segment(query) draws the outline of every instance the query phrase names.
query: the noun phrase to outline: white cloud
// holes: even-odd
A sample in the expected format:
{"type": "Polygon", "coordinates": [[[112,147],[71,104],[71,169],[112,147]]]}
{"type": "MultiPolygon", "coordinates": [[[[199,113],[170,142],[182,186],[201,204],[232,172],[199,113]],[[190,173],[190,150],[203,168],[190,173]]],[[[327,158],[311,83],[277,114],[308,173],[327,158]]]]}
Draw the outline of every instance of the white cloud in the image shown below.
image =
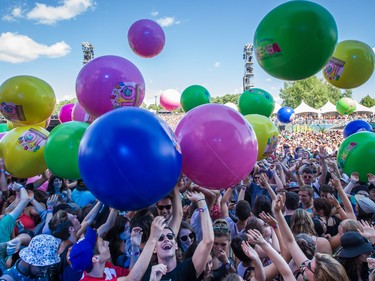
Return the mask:
{"type": "Polygon", "coordinates": [[[215,62],[214,64],[214,68],[219,68],[220,66],[220,62],[215,62]]]}
{"type": "Polygon", "coordinates": [[[61,57],[66,55],[71,52],[71,47],[63,41],[61,41],[49,46],[42,44],[36,42],[27,36],[15,33],[7,32],[0,34],[0,61],[3,61],[13,63],[20,63],[32,61],[37,59],[42,56],[50,58],[54,58],[61,57]]]}
{"type": "Polygon", "coordinates": [[[375,47],[372,48],[375,53],[375,47]]]}
{"type": "Polygon", "coordinates": [[[267,78],[266,80],[267,82],[271,82],[273,80],[271,78],[267,78]]]}
{"type": "Polygon", "coordinates": [[[63,0],[62,5],[58,6],[47,6],[46,4],[36,3],[35,7],[31,11],[26,14],[26,19],[34,20],[41,24],[52,25],[59,21],[71,19],[83,13],[89,9],[94,8],[95,4],[94,0],[63,0]]]}
{"type": "Polygon", "coordinates": [[[11,10],[10,14],[3,16],[3,18],[2,19],[9,22],[13,22],[16,21],[17,18],[22,18],[23,16],[23,12],[22,8],[18,7],[16,7],[11,10]]]}
{"type": "Polygon", "coordinates": [[[174,25],[180,24],[180,21],[177,20],[173,17],[162,17],[164,18],[160,18],[156,20],[157,23],[163,27],[168,27],[174,25]]]}
{"type": "Polygon", "coordinates": [[[159,13],[159,12],[155,10],[154,9],[151,13],[152,16],[156,17],[159,13]]]}

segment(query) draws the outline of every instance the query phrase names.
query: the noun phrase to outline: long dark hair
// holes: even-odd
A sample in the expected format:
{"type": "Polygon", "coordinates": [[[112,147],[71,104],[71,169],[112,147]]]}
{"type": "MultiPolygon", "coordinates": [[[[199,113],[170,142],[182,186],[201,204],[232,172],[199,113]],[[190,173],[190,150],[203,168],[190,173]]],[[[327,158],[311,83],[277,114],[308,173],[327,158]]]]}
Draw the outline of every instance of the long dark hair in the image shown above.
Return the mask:
{"type": "Polygon", "coordinates": [[[55,194],[55,190],[53,185],[54,181],[56,178],[62,180],[62,186],[60,188],[60,193],[68,188],[66,184],[64,179],[61,178],[54,175],[51,175],[49,178],[48,182],[47,193],[51,195],[55,194]]]}

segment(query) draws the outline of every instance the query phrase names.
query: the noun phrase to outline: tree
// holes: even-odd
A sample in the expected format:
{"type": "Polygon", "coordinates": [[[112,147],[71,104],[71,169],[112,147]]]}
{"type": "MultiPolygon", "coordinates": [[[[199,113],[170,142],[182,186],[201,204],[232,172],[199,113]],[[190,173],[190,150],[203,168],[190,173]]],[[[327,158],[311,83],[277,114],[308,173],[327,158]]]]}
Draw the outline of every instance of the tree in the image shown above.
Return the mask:
{"type": "Polygon", "coordinates": [[[239,101],[240,94],[227,94],[223,96],[213,97],[212,96],[211,102],[214,103],[224,104],[230,102],[236,104],[238,104],[238,99],[239,101]]]}
{"type": "Polygon", "coordinates": [[[368,95],[366,96],[365,97],[361,99],[360,104],[362,104],[362,105],[367,107],[371,107],[375,105],[375,98],[372,98],[368,95]]]}
{"type": "Polygon", "coordinates": [[[315,108],[319,108],[325,104],[328,100],[335,104],[340,98],[345,97],[352,97],[352,90],[346,90],[343,92],[339,89],[328,83],[322,80],[317,78],[315,75],[306,79],[296,81],[292,82],[284,82],[284,88],[280,90],[280,96],[283,100],[283,106],[288,106],[294,108],[296,108],[303,100],[309,105],[315,108]]]}
{"type": "Polygon", "coordinates": [[[53,114],[58,114],[60,110],[63,105],[73,103],[75,104],[77,102],[77,98],[72,98],[74,99],[64,100],[63,100],[56,104],[55,108],[53,112],[53,114]]]}

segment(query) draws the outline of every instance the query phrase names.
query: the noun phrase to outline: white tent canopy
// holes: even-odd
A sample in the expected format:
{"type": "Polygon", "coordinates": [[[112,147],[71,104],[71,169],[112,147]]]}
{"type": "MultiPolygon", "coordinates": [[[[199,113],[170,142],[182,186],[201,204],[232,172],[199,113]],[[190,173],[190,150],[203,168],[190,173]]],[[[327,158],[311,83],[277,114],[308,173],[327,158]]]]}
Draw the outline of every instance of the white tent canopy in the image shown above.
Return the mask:
{"type": "Polygon", "coordinates": [[[333,105],[330,101],[326,101],[328,102],[319,109],[321,114],[323,114],[337,112],[336,107],[337,106],[333,105]]]}
{"type": "Polygon", "coordinates": [[[301,114],[308,113],[319,114],[319,110],[313,108],[308,105],[303,101],[302,101],[300,105],[294,109],[295,114],[301,114]]]}
{"type": "Polygon", "coordinates": [[[355,102],[356,106],[356,110],[353,112],[360,112],[373,113],[375,112],[374,109],[366,107],[362,105],[356,101],[355,102]]]}

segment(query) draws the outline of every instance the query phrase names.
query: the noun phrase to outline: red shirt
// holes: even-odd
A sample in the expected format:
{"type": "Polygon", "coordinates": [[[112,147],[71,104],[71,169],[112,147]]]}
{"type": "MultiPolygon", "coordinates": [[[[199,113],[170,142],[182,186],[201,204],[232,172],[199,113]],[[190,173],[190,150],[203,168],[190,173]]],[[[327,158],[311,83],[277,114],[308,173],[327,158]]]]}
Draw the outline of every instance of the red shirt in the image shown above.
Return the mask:
{"type": "Polygon", "coordinates": [[[106,262],[105,265],[105,267],[103,275],[101,278],[91,277],[93,276],[88,276],[86,271],[84,272],[82,278],[79,280],[88,281],[107,280],[111,280],[116,281],[117,279],[117,277],[126,276],[129,274],[129,269],[127,269],[112,265],[110,262],[106,262]]]}

